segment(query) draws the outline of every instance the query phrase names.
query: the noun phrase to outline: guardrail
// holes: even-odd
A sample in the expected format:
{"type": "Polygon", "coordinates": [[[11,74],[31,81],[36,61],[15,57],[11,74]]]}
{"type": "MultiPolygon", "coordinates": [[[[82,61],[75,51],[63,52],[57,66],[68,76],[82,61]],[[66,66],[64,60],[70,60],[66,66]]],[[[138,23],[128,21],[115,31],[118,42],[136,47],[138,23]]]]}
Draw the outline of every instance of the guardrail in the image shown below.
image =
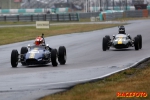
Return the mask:
{"type": "Polygon", "coordinates": [[[79,21],[79,17],[78,13],[69,13],[65,14],[47,14],[33,15],[18,15],[4,16],[0,16],[0,21],[79,21]]]}

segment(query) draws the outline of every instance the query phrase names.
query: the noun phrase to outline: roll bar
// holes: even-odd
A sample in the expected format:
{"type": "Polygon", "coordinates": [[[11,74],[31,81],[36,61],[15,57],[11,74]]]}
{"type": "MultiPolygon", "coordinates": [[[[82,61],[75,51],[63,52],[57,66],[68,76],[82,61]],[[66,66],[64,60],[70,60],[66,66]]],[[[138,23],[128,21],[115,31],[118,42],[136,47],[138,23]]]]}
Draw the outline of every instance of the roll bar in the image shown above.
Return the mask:
{"type": "Polygon", "coordinates": [[[46,45],[45,42],[44,36],[43,32],[41,38],[42,36],[43,40],[45,45],[46,45]]]}

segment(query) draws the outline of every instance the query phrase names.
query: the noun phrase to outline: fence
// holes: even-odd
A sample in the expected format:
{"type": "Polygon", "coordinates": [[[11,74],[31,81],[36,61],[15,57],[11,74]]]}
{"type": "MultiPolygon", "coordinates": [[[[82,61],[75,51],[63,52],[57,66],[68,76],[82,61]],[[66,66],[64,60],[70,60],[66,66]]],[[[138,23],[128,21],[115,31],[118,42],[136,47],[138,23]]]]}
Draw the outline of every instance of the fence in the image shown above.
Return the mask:
{"type": "Polygon", "coordinates": [[[124,11],[120,10],[122,11],[116,10],[118,11],[111,10],[109,10],[104,12],[100,12],[84,13],[72,13],[56,14],[43,14],[27,15],[14,15],[4,16],[0,16],[0,21],[79,21],[81,17],[82,19],[87,18],[96,17],[97,19],[98,15],[101,21],[106,20],[112,20],[117,18],[130,17],[148,17],[150,14],[150,10],[142,10],[128,11],[124,11]]]}
{"type": "Polygon", "coordinates": [[[112,20],[118,18],[122,18],[123,16],[123,12],[116,12],[114,13],[108,13],[103,15],[104,20],[112,20]]]}
{"type": "Polygon", "coordinates": [[[128,17],[143,17],[143,11],[141,10],[136,10],[134,11],[125,11],[125,16],[128,17]]]}
{"type": "Polygon", "coordinates": [[[79,15],[81,19],[86,18],[96,17],[100,15],[98,14],[101,12],[92,12],[90,13],[79,13],[79,15]]]}
{"type": "Polygon", "coordinates": [[[78,13],[71,13],[67,14],[48,14],[34,15],[18,15],[4,16],[0,16],[0,21],[79,21],[79,17],[78,13]]]}

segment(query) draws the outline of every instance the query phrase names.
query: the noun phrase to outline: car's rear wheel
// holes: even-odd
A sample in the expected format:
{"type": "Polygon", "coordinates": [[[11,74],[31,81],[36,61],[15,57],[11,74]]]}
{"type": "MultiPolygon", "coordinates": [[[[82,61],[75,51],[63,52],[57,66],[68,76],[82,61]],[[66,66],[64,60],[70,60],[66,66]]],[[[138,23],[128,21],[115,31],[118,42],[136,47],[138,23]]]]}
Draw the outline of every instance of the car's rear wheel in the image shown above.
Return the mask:
{"type": "Polygon", "coordinates": [[[136,37],[135,36],[134,41],[135,50],[139,50],[139,39],[140,38],[136,37]]]}
{"type": "Polygon", "coordinates": [[[141,35],[137,35],[137,36],[139,39],[139,49],[142,49],[142,36],[141,35]]]}
{"type": "Polygon", "coordinates": [[[17,50],[12,50],[11,55],[11,62],[12,68],[16,68],[18,64],[18,55],[19,55],[17,50]]]}
{"type": "Polygon", "coordinates": [[[20,52],[21,56],[21,63],[23,66],[27,64],[24,62],[23,62],[25,58],[24,53],[25,55],[28,51],[27,47],[22,47],[20,52]]]}
{"type": "Polygon", "coordinates": [[[57,52],[57,50],[56,49],[52,49],[51,52],[51,61],[53,66],[57,66],[58,65],[57,60],[57,55],[58,57],[57,52]]]}
{"type": "Polygon", "coordinates": [[[66,56],[66,48],[64,46],[60,46],[58,50],[58,60],[61,65],[64,65],[66,62],[67,57],[66,56]]]}
{"type": "Polygon", "coordinates": [[[104,37],[103,40],[102,45],[103,51],[106,51],[107,49],[107,41],[108,41],[106,37],[104,37]]]}

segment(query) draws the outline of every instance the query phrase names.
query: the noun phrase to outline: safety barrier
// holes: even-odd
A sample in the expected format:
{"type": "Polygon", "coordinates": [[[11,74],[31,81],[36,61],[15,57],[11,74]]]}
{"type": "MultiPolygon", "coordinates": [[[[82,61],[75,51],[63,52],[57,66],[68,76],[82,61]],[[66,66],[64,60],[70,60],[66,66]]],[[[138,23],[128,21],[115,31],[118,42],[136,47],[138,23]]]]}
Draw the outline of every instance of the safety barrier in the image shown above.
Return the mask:
{"type": "Polygon", "coordinates": [[[79,17],[78,13],[70,13],[66,14],[42,14],[38,15],[40,14],[36,15],[19,15],[5,16],[0,16],[0,21],[79,21],[79,17]]]}
{"type": "Polygon", "coordinates": [[[148,10],[143,10],[143,17],[148,17],[149,16],[148,12],[149,14],[148,10]]]}
{"type": "Polygon", "coordinates": [[[124,11],[122,10],[106,10],[108,11],[101,12],[99,16],[101,21],[106,20],[111,20],[117,18],[122,18],[124,14],[123,15],[124,11]]]}
{"type": "Polygon", "coordinates": [[[121,11],[117,10],[108,10],[100,13],[99,16],[101,21],[106,20],[112,20],[117,18],[130,17],[148,17],[150,15],[150,11],[145,9],[146,10],[141,10],[127,11],[123,11],[119,10],[121,11]]]}
{"type": "Polygon", "coordinates": [[[137,10],[133,11],[125,11],[125,17],[143,17],[143,11],[141,10],[137,10]]]}
{"type": "MultiPolygon", "coordinates": [[[[70,8],[66,7],[64,8],[50,8],[52,9],[48,8],[44,9],[45,8],[41,9],[43,8],[31,9],[0,9],[0,14],[22,14],[27,13],[25,14],[32,13],[46,13],[44,12],[49,11],[55,13],[66,13],[70,12],[70,8]]],[[[130,11],[135,10],[135,7],[133,6],[126,6],[128,7],[124,6],[120,7],[121,6],[113,6],[115,7],[111,7],[105,8],[107,7],[100,7],[102,8],[98,7],[91,7],[89,8],[90,12],[99,12],[101,8],[102,9],[105,10],[103,9],[107,9],[114,10],[112,9],[117,10],[126,10],[130,11]]],[[[147,8],[147,10],[150,10],[150,5],[148,5],[147,8]]]]}
{"type": "Polygon", "coordinates": [[[51,9],[0,9],[0,15],[9,14],[19,14],[17,15],[22,14],[33,14],[40,13],[38,14],[45,13],[48,11],[52,13],[65,13],[69,12],[69,8],[59,8],[53,9],[55,8],[51,9]]]}
{"type": "Polygon", "coordinates": [[[0,9],[0,14],[17,14],[30,13],[44,13],[45,12],[44,9],[0,9]]]}
{"type": "Polygon", "coordinates": [[[82,19],[83,17],[83,19],[86,18],[96,17],[100,15],[98,14],[101,12],[90,12],[88,13],[79,13],[80,18],[82,19]]]}

